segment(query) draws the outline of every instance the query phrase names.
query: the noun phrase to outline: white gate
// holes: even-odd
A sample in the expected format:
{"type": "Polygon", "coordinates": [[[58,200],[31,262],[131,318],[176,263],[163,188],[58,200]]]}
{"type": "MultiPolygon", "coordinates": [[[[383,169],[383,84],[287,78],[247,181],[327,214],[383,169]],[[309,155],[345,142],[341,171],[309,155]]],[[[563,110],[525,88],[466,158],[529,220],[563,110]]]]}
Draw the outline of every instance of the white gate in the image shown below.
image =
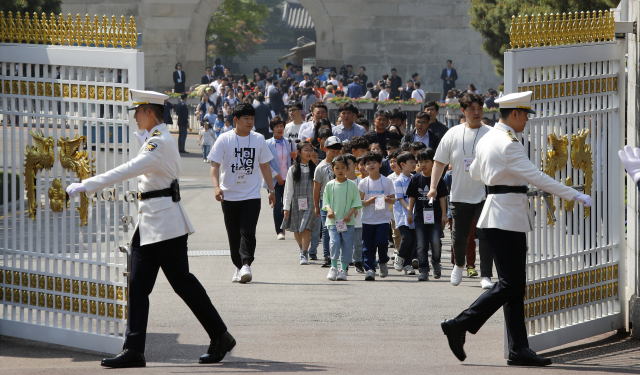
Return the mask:
{"type": "Polygon", "coordinates": [[[128,241],[130,233],[121,223],[124,215],[134,222],[138,219],[133,194],[128,192],[136,189],[135,180],[126,181],[92,196],[65,200],[64,187],[96,173],[102,173],[133,158],[130,133],[136,129],[134,118],[129,118],[126,108],[130,104],[129,89],[144,89],[144,64],[142,52],[133,49],[96,47],[91,45],[135,46],[135,25],[107,21],[91,23],[60,16],[60,20],[31,20],[0,17],[0,39],[0,59],[0,117],[2,124],[2,228],[0,235],[0,334],[116,354],[121,349],[126,326],[127,306],[126,256],[119,252],[118,247],[128,241]],[[64,45],[42,45],[48,41],[64,45]]]}
{"type": "Polygon", "coordinates": [[[505,53],[505,93],[533,91],[532,108],[536,110],[522,136],[531,159],[540,169],[562,183],[582,189],[594,199],[591,209],[530,189],[530,214],[534,221],[534,231],[528,235],[527,286],[524,304],[529,343],[533,350],[542,350],[625,327],[624,284],[618,281],[624,279],[624,220],[625,193],[617,152],[623,145],[625,70],[625,42],[613,39],[613,12],[598,13],[591,16],[548,17],[514,18],[511,31],[512,50],[505,53]]]}

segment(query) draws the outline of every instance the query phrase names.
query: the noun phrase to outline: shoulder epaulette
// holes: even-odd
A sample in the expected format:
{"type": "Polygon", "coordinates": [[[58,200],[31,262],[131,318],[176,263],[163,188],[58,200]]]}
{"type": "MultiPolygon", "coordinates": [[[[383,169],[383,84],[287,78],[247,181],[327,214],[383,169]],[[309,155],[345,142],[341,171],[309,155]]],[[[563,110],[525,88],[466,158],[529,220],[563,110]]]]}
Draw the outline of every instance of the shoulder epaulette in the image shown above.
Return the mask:
{"type": "Polygon", "coordinates": [[[155,130],[151,135],[151,137],[158,136],[162,134],[162,132],[158,130],[155,130]]]}
{"type": "Polygon", "coordinates": [[[514,142],[519,142],[519,141],[511,131],[508,131],[507,134],[510,139],[514,142]]]}

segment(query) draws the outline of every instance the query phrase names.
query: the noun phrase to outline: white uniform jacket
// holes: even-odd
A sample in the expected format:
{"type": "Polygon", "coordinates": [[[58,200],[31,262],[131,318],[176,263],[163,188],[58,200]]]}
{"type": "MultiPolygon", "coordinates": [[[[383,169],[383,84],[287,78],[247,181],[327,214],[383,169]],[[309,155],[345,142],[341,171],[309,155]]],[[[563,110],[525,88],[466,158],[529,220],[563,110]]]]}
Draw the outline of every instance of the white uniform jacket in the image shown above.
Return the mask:
{"type": "MultiPolygon", "coordinates": [[[[578,191],[552,179],[537,168],[529,159],[524,147],[516,137],[513,129],[504,123],[499,122],[483,137],[479,140],[476,149],[476,157],[470,167],[470,175],[475,180],[480,180],[487,186],[503,185],[512,186],[523,186],[531,184],[547,192],[567,200],[573,200],[578,191]]],[[[477,228],[495,228],[505,230],[523,232],[529,232],[533,230],[532,222],[528,207],[528,197],[524,194],[510,193],[508,194],[489,194],[477,224],[477,228]]]]}
{"type": "MultiPolygon", "coordinates": [[[[174,140],[164,123],[155,126],[150,132],[150,136],[139,151],[137,156],[132,160],[100,175],[82,181],[88,194],[92,193],[119,182],[133,178],[138,176],[138,192],[147,192],[169,188],[172,181],[179,178],[181,170],[181,160],[174,140]]],[[[171,197],[158,197],[138,202],[139,218],[136,230],[140,231],[140,245],[146,245],[178,237],[187,233],[194,234],[194,229],[183,207],[181,202],[173,202],[171,197]]]]}

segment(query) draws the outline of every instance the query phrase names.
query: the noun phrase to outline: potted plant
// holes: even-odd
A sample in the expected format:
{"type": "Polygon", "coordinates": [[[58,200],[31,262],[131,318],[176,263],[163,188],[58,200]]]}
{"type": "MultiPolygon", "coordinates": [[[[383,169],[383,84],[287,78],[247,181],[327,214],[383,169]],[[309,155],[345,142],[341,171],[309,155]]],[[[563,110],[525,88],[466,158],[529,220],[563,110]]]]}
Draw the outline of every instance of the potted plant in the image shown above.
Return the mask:
{"type": "Polygon", "coordinates": [[[400,102],[395,100],[389,99],[388,99],[384,101],[378,101],[378,109],[381,110],[385,110],[390,111],[397,108],[400,108],[400,102]]]}
{"type": "Polygon", "coordinates": [[[401,106],[402,111],[421,111],[422,109],[422,103],[418,103],[416,99],[412,99],[408,100],[402,101],[399,102],[401,106]]]}
{"type": "Polygon", "coordinates": [[[375,99],[360,98],[358,99],[354,99],[353,101],[354,105],[360,109],[361,110],[372,110],[374,109],[375,99]]]}
{"type": "Polygon", "coordinates": [[[347,97],[335,97],[330,99],[325,103],[327,106],[328,110],[337,110],[341,105],[345,103],[349,103],[353,102],[351,98],[347,97]]]}

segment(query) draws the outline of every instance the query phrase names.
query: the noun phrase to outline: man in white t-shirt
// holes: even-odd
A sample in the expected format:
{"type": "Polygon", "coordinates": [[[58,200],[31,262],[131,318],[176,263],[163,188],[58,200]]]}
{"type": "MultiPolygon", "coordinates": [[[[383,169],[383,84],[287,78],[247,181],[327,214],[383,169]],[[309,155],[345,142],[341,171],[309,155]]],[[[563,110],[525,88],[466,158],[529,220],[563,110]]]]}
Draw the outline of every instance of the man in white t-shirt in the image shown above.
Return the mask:
{"type": "MultiPolygon", "coordinates": [[[[305,140],[314,136],[315,130],[315,124],[321,119],[328,118],[328,109],[324,103],[320,101],[314,103],[310,106],[310,110],[312,114],[311,120],[303,124],[299,132],[298,139],[301,141],[305,140]]],[[[334,126],[332,123],[332,127],[334,126]]]]}
{"type": "Polygon", "coordinates": [[[215,191],[215,198],[222,203],[222,208],[230,246],[231,257],[236,269],[232,278],[232,282],[246,283],[252,280],[252,276],[250,267],[254,259],[256,243],[255,233],[261,205],[260,198],[260,189],[262,178],[267,183],[269,197],[269,203],[273,209],[275,202],[275,192],[269,163],[273,156],[263,136],[252,131],[255,114],[255,109],[250,103],[240,103],[233,107],[234,121],[236,125],[234,130],[222,134],[217,140],[208,157],[211,162],[211,177],[215,191]],[[258,166],[262,175],[258,171],[258,166]]]}
{"type": "Polygon", "coordinates": [[[411,97],[412,99],[416,99],[418,103],[420,103],[424,101],[425,97],[425,92],[419,87],[421,86],[420,82],[415,82],[414,85],[415,88],[412,93],[411,97]]]}
{"type": "Polygon", "coordinates": [[[303,115],[302,114],[302,110],[303,106],[302,103],[296,101],[289,103],[288,108],[289,115],[292,121],[286,124],[283,136],[289,143],[291,148],[290,153],[292,159],[295,159],[296,155],[296,142],[299,138],[299,134],[303,125],[305,124],[303,115]]]}
{"type": "MultiPolygon", "coordinates": [[[[467,241],[472,227],[478,220],[485,202],[485,185],[480,181],[473,180],[470,175],[469,168],[475,157],[476,145],[481,138],[489,132],[490,128],[482,124],[483,108],[484,102],[482,96],[475,94],[466,94],[460,101],[463,113],[467,119],[465,123],[453,127],[442,137],[434,158],[435,162],[432,172],[432,181],[439,180],[447,164],[452,164],[452,181],[450,193],[450,207],[453,220],[453,247],[455,263],[451,276],[451,283],[455,286],[460,284],[467,251],[467,241]]],[[[479,240],[479,247],[481,266],[481,287],[487,290],[494,285],[491,281],[493,264],[493,256],[488,246],[482,229],[476,228],[476,235],[479,240]]],[[[474,264],[466,264],[468,277],[477,275],[474,264]]],[[[431,188],[427,197],[436,197],[436,190],[431,188]]]]}
{"type": "Polygon", "coordinates": [[[383,102],[387,100],[391,91],[391,87],[386,84],[387,83],[381,83],[380,86],[382,90],[380,92],[378,96],[378,102],[383,102]]]}

